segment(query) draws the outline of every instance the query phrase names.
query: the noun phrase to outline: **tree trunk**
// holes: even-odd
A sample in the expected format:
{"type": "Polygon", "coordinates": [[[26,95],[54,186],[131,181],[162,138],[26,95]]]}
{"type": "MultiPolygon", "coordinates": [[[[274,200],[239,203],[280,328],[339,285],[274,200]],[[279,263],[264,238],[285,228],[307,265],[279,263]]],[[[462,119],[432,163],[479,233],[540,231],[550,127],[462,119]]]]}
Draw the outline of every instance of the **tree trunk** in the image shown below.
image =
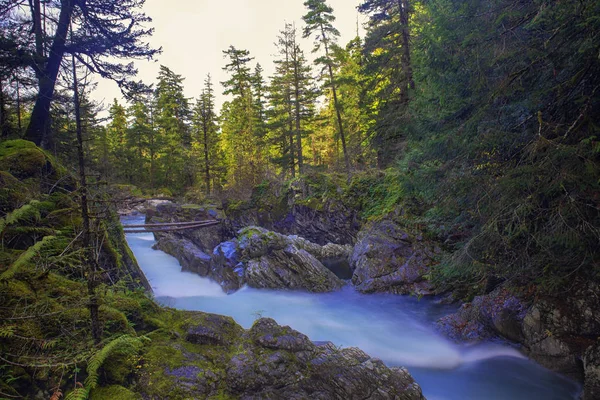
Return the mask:
{"type": "Polygon", "coordinates": [[[80,185],[80,202],[83,225],[83,230],[82,237],[84,249],[84,268],[88,267],[87,282],[89,301],[89,306],[92,330],[92,336],[96,344],[99,344],[101,340],[101,330],[99,318],[99,305],[96,291],[98,270],[92,247],[91,229],[88,204],[88,196],[83,145],[82,130],[78,83],[75,59],[73,56],[72,64],[74,103],[75,114],[78,158],[80,185]]]}
{"type": "Polygon", "coordinates": [[[39,91],[31,116],[30,122],[27,130],[25,138],[32,141],[38,145],[44,145],[47,140],[47,133],[49,125],[50,112],[50,108],[54,93],[55,86],[61,64],[65,51],[65,46],[73,10],[73,0],[62,0],[60,14],[56,32],[54,38],[45,66],[40,73],[38,85],[39,91]]]}
{"type": "Polygon", "coordinates": [[[2,79],[0,79],[0,138],[4,138],[8,137],[9,132],[8,127],[8,123],[7,125],[8,119],[6,113],[6,102],[4,94],[4,88],[2,79]]]}
{"type": "Polygon", "coordinates": [[[203,125],[204,149],[205,166],[205,170],[206,190],[208,196],[211,192],[210,179],[211,179],[210,174],[209,154],[208,141],[208,121],[205,121],[203,125]]]}
{"type": "Polygon", "coordinates": [[[297,52],[298,50],[297,45],[294,44],[293,56],[294,70],[294,79],[295,101],[295,124],[296,132],[297,158],[299,174],[301,175],[304,173],[303,156],[302,150],[301,119],[300,94],[300,84],[298,59],[297,52]]]}
{"type": "Polygon", "coordinates": [[[334,105],[336,113],[338,128],[342,145],[346,170],[348,182],[351,178],[351,173],[350,162],[346,144],[346,140],[343,125],[342,117],[338,99],[337,94],[337,89],[334,80],[333,68],[332,63],[329,56],[329,49],[328,42],[326,38],[326,34],[323,26],[321,26],[322,38],[324,44],[327,61],[327,65],[330,79],[330,83],[334,100],[334,105]]]}
{"type": "Polygon", "coordinates": [[[401,61],[402,65],[402,69],[405,75],[405,83],[402,95],[404,98],[408,98],[408,88],[414,89],[415,85],[413,78],[410,47],[410,26],[409,28],[410,17],[409,0],[398,0],[399,11],[400,15],[400,23],[402,27],[402,49],[403,51],[401,61]]]}

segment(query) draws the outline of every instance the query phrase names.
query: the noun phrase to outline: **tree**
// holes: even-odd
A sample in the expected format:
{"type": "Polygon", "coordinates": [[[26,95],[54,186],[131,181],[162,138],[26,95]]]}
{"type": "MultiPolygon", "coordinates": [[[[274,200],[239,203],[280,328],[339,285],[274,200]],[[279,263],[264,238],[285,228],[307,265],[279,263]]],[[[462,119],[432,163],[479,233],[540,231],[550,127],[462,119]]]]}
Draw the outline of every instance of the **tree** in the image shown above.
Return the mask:
{"type": "Polygon", "coordinates": [[[156,100],[156,125],[162,141],[162,156],[164,160],[165,181],[175,185],[176,190],[186,186],[191,186],[193,182],[193,174],[189,158],[189,154],[191,147],[191,136],[189,126],[190,113],[189,102],[183,92],[183,77],[175,73],[165,66],[161,66],[158,78],[158,82],[155,94],[156,100]]]}
{"type": "Polygon", "coordinates": [[[106,134],[107,136],[108,162],[108,177],[124,179],[129,182],[129,176],[130,169],[126,154],[128,150],[126,143],[126,136],[128,127],[126,109],[115,98],[109,112],[110,123],[107,126],[106,134]]]}
{"type": "Polygon", "coordinates": [[[55,87],[65,55],[72,55],[81,64],[91,71],[103,77],[116,81],[124,91],[130,91],[140,87],[130,80],[137,72],[132,63],[119,63],[119,59],[145,58],[150,59],[160,51],[151,48],[142,40],[152,33],[152,29],[146,29],[141,26],[151,20],[140,11],[146,0],[66,0],[43,2],[47,11],[43,13],[41,7],[42,0],[16,0],[4,3],[0,13],[4,21],[1,27],[3,41],[0,51],[0,60],[17,68],[30,70],[35,73],[38,86],[38,93],[26,134],[26,138],[38,144],[45,143],[50,120],[50,107],[55,95],[55,87]],[[31,32],[27,36],[20,32],[31,32]]]}
{"type": "Polygon", "coordinates": [[[407,130],[407,112],[410,90],[415,88],[411,58],[410,27],[411,6],[408,0],[365,0],[359,7],[359,11],[370,16],[365,44],[366,61],[365,72],[369,79],[369,88],[373,102],[376,106],[370,108],[375,109],[374,144],[377,148],[379,167],[385,167],[393,160],[401,146],[407,130]]]}
{"type": "Polygon", "coordinates": [[[327,69],[329,80],[325,85],[330,87],[332,93],[340,138],[342,142],[346,171],[349,180],[351,176],[351,166],[346,144],[346,140],[342,118],[342,111],[338,100],[337,87],[334,75],[334,62],[331,54],[332,46],[335,46],[336,40],[340,35],[339,31],[332,24],[335,20],[333,13],[333,9],[327,5],[326,0],[307,0],[304,4],[308,9],[308,13],[302,18],[306,24],[303,34],[304,39],[315,34],[315,46],[313,50],[314,53],[318,52],[323,48],[324,52],[324,56],[316,60],[318,64],[322,65],[327,69]]]}
{"type": "Polygon", "coordinates": [[[258,96],[262,97],[264,89],[261,75],[253,74],[248,63],[253,60],[248,51],[236,49],[233,45],[228,50],[223,51],[224,57],[228,59],[228,63],[223,69],[230,73],[230,79],[222,83],[225,94],[233,95],[232,101],[224,104],[221,115],[224,121],[222,125],[223,131],[223,137],[230,152],[229,156],[232,176],[235,183],[248,182],[256,185],[262,177],[264,170],[264,163],[262,150],[260,145],[262,120],[258,125],[257,111],[262,113],[257,106],[259,102],[262,109],[262,100],[258,100],[258,96]]]}
{"type": "Polygon", "coordinates": [[[211,181],[214,179],[219,157],[219,141],[217,120],[217,116],[215,112],[215,99],[213,86],[210,74],[208,74],[204,82],[204,88],[200,97],[197,101],[194,110],[194,116],[193,121],[199,144],[202,150],[204,160],[203,165],[206,195],[211,195],[211,181]]]}

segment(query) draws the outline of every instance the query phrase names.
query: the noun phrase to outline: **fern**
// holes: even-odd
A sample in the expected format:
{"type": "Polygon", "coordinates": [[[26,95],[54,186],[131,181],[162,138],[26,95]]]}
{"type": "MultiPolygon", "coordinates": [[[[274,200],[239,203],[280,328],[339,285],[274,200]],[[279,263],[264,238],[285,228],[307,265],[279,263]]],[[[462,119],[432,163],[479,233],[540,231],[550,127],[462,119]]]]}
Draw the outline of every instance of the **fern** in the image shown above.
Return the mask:
{"type": "Polygon", "coordinates": [[[65,398],[65,400],[87,400],[91,391],[98,386],[99,374],[100,369],[108,357],[116,351],[127,351],[133,353],[137,353],[137,352],[143,344],[143,340],[150,340],[144,336],[140,338],[129,335],[123,335],[118,337],[107,344],[90,358],[87,367],[87,371],[88,375],[84,383],[84,387],[77,388],[70,392],[65,398]]]}
{"type": "Polygon", "coordinates": [[[14,334],[16,327],[15,325],[10,325],[6,326],[0,327],[0,338],[4,338],[4,339],[12,337],[14,334]]]}
{"type": "Polygon", "coordinates": [[[35,256],[47,245],[57,238],[54,236],[45,236],[42,240],[37,242],[23,253],[19,257],[9,268],[8,270],[0,274],[0,281],[5,281],[13,278],[15,274],[35,256]]]}
{"type": "Polygon", "coordinates": [[[20,208],[8,213],[4,219],[0,219],[0,233],[8,226],[12,225],[20,221],[33,218],[33,219],[38,220],[40,219],[40,215],[39,208],[40,202],[36,200],[32,200],[29,204],[25,205],[20,208]]]}
{"type": "Polygon", "coordinates": [[[65,396],[64,400],[87,400],[89,396],[90,390],[91,389],[85,388],[76,388],[65,396]]]}

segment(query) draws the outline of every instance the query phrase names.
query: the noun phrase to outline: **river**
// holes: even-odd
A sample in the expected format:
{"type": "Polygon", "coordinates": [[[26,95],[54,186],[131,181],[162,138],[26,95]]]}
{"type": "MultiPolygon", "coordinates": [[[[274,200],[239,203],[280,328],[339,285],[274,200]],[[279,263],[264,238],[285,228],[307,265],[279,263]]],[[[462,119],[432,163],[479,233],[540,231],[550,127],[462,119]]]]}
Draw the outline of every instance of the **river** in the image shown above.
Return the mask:
{"type": "MultiPolygon", "coordinates": [[[[288,325],[317,341],[329,340],[340,346],[355,346],[380,359],[390,366],[406,366],[421,387],[427,400],[576,400],[581,389],[577,383],[546,369],[527,359],[516,349],[504,343],[492,343],[470,346],[454,344],[436,333],[434,323],[438,318],[454,311],[456,307],[438,304],[430,300],[384,294],[368,295],[358,294],[350,285],[338,292],[324,294],[245,288],[231,295],[224,294],[217,283],[188,272],[182,272],[178,260],[160,251],[153,250],[154,238],[152,233],[126,235],[127,240],[137,260],[153,288],[155,298],[159,303],[179,309],[196,310],[231,316],[243,327],[248,328],[261,316],[274,318],[279,324],[288,325]]],[[[122,218],[124,224],[143,223],[143,216],[122,218]]]]}

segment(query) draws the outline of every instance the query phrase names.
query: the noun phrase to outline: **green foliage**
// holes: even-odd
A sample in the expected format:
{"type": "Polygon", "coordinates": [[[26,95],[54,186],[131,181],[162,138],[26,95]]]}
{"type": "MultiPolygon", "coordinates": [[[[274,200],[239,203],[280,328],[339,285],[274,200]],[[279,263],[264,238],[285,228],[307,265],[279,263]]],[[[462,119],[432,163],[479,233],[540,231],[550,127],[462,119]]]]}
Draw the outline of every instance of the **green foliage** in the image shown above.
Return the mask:
{"type": "Polygon", "coordinates": [[[56,240],[56,236],[45,236],[43,239],[37,242],[20,255],[18,259],[5,271],[0,274],[0,282],[10,280],[25,266],[45,247],[49,245],[56,240]]]}

